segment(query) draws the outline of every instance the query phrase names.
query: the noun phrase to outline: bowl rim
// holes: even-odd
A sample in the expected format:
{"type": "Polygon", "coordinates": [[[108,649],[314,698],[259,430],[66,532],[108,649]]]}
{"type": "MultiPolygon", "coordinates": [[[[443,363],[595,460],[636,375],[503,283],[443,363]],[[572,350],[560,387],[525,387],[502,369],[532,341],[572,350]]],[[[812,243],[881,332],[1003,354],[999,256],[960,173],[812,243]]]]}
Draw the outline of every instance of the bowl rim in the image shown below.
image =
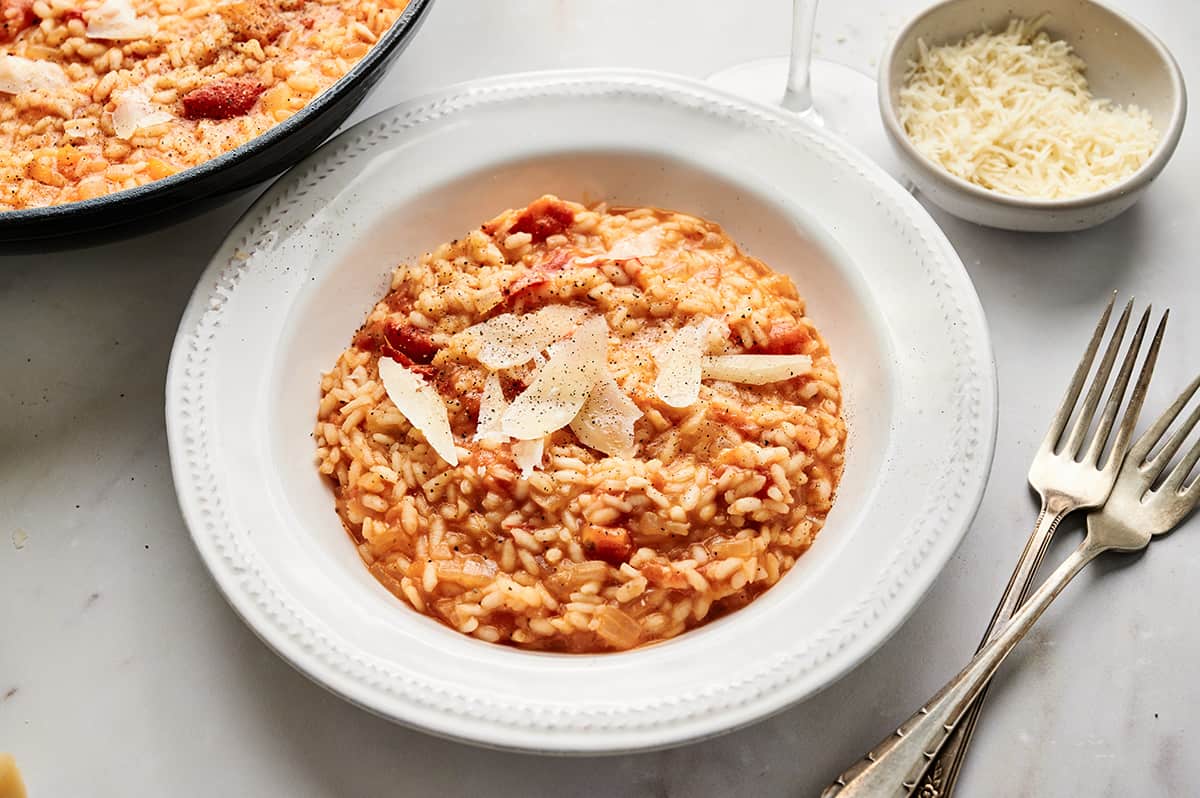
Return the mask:
{"type": "MultiPolygon", "coordinates": [[[[403,12],[372,48],[347,72],[295,114],[235,148],[208,160],[161,179],[89,199],[60,204],[0,212],[0,227],[61,219],[65,221],[110,212],[117,208],[152,199],[158,194],[169,195],[172,190],[246,161],[258,154],[269,149],[296,131],[308,126],[329,108],[333,106],[357,83],[385,63],[389,55],[414,32],[435,0],[410,0],[403,12]]],[[[165,196],[167,209],[187,201],[188,197],[178,197],[172,201],[165,196]]]]}
{"type": "Polygon", "coordinates": [[[972,0],[941,0],[909,19],[890,40],[880,60],[877,83],[878,105],[884,128],[892,142],[912,164],[915,171],[921,171],[945,188],[963,193],[977,200],[1009,208],[1037,211],[1070,211],[1097,206],[1141,190],[1161,172],[1174,153],[1182,134],[1187,112],[1186,86],[1180,66],[1165,44],[1145,26],[1127,14],[1095,0],[1078,0],[1110,13],[1151,46],[1166,66],[1172,93],[1172,110],[1167,124],[1150,156],[1134,173],[1101,190],[1076,197],[1061,199],[1025,198],[983,188],[951,173],[932,161],[914,145],[900,123],[890,88],[900,48],[911,39],[914,29],[924,21],[947,7],[972,0]]]}
{"type": "MultiPolygon", "coordinates": [[[[613,754],[669,747],[740,728],[822,690],[880,647],[918,605],[967,532],[983,497],[996,441],[997,403],[995,363],[984,311],[956,252],[926,211],[878,167],[839,140],[812,130],[777,109],[739,99],[685,77],[638,70],[584,69],[502,75],[438,90],[388,109],[344,132],[279,181],[248,210],[209,264],[183,314],[171,356],[166,393],[167,428],[179,505],[198,551],[227,601],[265,644],[302,673],[349,702],[392,720],[436,735],[493,748],[560,754],[613,754]],[[215,436],[199,433],[211,408],[211,385],[222,383],[201,362],[236,363],[213,355],[216,339],[233,329],[221,312],[236,291],[244,293],[272,271],[253,256],[252,247],[274,248],[299,229],[280,215],[294,204],[304,220],[313,218],[314,187],[322,184],[326,162],[338,156],[368,161],[391,142],[434,141],[434,136],[413,136],[412,129],[470,108],[523,104],[528,98],[591,97],[618,99],[666,92],[675,107],[737,120],[765,135],[808,138],[819,157],[837,161],[876,187],[893,225],[916,225],[908,244],[939,267],[930,271],[929,289],[944,295],[943,311],[959,321],[951,340],[960,353],[961,389],[952,401],[966,423],[948,425],[963,444],[945,462],[956,476],[952,521],[921,523],[920,546],[896,549],[905,555],[883,570],[905,586],[879,600],[855,605],[889,631],[860,638],[856,623],[839,624],[818,659],[791,659],[809,673],[827,667],[836,670],[815,688],[770,675],[749,695],[726,677],[716,696],[691,692],[702,704],[659,700],[643,711],[580,701],[568,712],[523,701],[512,713],[498,699],[476,700],[456,687],[420,692],[418,699],[405,697],[412,677],[399,678],[376,659],[336,657],[337,638],[314,632],[303,617],[284,612],[271,577],[257,567],[234,566],[230,557],[259,557],[234,539],[251,527],[231,522],[227,504],[215,493],[222,481],[207,479],[215,436]]],[[[767,675],[791,672],[788,663],[761,663],[767,675]]],[[[287,257],[284,273],[303,282],[295,257],[287,257]]],[[[355,196],[345,185],[336,187],[341,196],[355,196]]],[[[483,125],[457,125],[457,129],[484,129],[483,125]]]]}

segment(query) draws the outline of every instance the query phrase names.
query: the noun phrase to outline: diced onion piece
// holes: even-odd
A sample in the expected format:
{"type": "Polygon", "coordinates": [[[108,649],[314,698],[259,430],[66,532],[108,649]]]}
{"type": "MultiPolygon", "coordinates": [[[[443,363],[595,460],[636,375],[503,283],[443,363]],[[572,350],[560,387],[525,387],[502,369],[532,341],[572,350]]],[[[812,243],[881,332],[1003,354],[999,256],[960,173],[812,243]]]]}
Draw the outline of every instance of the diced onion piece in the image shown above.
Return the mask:
{"type": "Polygon", "coordinates": [[[154,34],[155,26],[150,20],[139,19],[129,0],[105,0],[100,6],[88,13],[86,33],[87,38],[113,40],[132,40],[146,38],[154,34]]]}
{"type": "Polygon", "coordinates": [[[656,256],[660,250],[662,242],[662,231],[658,226],[649,228],[634,236],[618,240],[607,252],[575,259],[576,265],[585,265],[597,262],[624,260],[656,256]]]}
{"type": "Polygon", "coordinates": [[[621,391],[620,387],[606,370],[594,386],[579,413],[571,422],[570,427],[582,444],[611,456],[632,457],[636,451],[634,424],[643,414],[635,403],[621,391]]]}
{"type": "Polygon", "coordinates": [[[569,335],[579,324],[587,312],[584,308],[562,305],[548,305],[528,314],[518,316],[514,314],[503,314],[468,328],[463,334],[479,339],[480,345],[478,360],[490,369],[497,370],[522,365],[555,342],[569,335]]]}
{"type": "Polygon", "coordinates": [[[114,130],[117,136],[123,139],[129,139],[138,130],[169,121],[175,117],[163,109],[156,110],[150,99],[141,88],[133,88],[120,93],[115,100],[115,106],[112,116],[114,130]]]}
{"type": "Polygon", "coordinates": [[[593,316],[582,323],[570,338],[551,346],[549,360],[536,374],[532,384],[515,399],[503,416],[502,431],[519,440],[535,440],[569,424],[578,413],[607,364],[608,326],[603,316],[593,316]]]}
{"type": "Polygon", "coordinates": [[[388,395],[401,413],[413,426],[424,435],[429,444],[440,457],[452,466],[458,465],[458,456],[454,443],[446,406],[435,388],[427,383],[422,377],[406,368],[392,358],[380,358],[379,363],[379,374],[388,395]]]}
{"type": "Polygon", "coordinates": [[[616,649],[630,649],[638,642],[641,633],[641,629],[637,621],[623,610],[610,605],[598,607],[595,613],[596,622],[595,633],[616,649]]]}
{"type": "Polygon", "coordinates": [[[504,396],[502,386],[498,375],[494,373],[489,373],[486,379],[480,402],[475,441],[490,440],[500,442],[508,440],[501,428],[501,419],[509,405],[504,396]]]}
{"type": "Polygon", "coordinates": [[[760,385],[789,379],[811,373],[812,367],[812,359],[809,355],[734,354],[708,357],[702,359],[702,378],[754,385],[760,385]]]}
{"type": "Polygon", "coordinates": [[[0,55],[0,93],[17,94],[38,89],[53,90],[66,87],[69,81],[63,69],[56,63],[49,61],[33,60],[18,56],[0,55]]]}
{"type": "Polygon", "coordinates": [[[542,437],[534,440],[520,440],[512,442],[512,450],[514,461],[521,470],[521,476],[527,479],[535,469],[540,469],[544,454],[546,438],[542,437]]]}

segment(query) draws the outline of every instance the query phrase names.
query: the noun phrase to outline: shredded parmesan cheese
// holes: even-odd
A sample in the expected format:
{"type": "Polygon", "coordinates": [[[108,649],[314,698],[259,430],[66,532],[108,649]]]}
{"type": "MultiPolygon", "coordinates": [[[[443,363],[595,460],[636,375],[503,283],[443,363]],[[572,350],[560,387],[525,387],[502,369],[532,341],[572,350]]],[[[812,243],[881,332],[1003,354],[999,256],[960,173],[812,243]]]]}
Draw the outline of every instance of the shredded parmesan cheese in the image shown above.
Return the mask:
{"type": "Polygon", "coordinates": [[[930,48],[920,40],[918,60],[909,64],[899,99],[899,116],[907,135],[920,152],[950,173],[985,188],[1005,194],[1040,199],[1063,199],[1092,193],[1116,183],[1135,172],[1149,156],[1159,138],[1148,112],[1136,106],[1116,107],[1109,100],[1093,98],[1084,73],[1086,65],[1066,42],[1053,40],[1040,29],[1046,18],[1032,20],[1012,19],[1004,33],[976,33],[957,43],[930,48]]]}

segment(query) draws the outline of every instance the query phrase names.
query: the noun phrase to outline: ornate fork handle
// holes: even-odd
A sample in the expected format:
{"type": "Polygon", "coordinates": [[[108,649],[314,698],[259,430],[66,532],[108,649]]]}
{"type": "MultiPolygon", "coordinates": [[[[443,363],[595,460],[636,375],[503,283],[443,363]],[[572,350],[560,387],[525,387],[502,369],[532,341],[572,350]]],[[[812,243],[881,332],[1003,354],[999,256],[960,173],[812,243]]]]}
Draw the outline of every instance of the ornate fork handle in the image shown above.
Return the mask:
{"type": "Polygon", "coordinates": [[[906,798],[910,795],[936,755],[967,709],[979,695],[1003,660],[1023,637],[1053,600],[1079,571],[1106,549],[1094,543],[1089,536],[1053,573],[957,676],[945,685],[933,698],[894,733],[843,774],[821,794],[823,798],[906,798]]]}
{"type": "MultiPolygon", "coordinates": [[[[1033,580],[1056,528],[1065,516],[1076,509],[1073,503],[1059,494],[1049,494],[1044,498],[1034,531],[1030,536],[980,643],[980,650],[991,640],[1027,598],[1032,587],[1033,580]]],[[[948,736],[941,750],[920,781],[915,793],[923,798],[945,798],[952,793],[983,705],[989,684],[985,684],[978,697],[969,707],[964,716],[948,736]]]]}

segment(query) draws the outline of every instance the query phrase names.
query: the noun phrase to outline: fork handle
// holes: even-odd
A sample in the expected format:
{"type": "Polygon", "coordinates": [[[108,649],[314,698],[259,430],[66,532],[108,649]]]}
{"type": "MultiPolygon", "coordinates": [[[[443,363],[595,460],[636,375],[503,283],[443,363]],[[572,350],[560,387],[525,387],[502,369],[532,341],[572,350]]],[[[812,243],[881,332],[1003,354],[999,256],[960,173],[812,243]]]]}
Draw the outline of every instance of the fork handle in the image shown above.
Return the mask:
{"type": "MultiPolygon", "coordinates": [[[[980,650],[991,639],[1027,598],[1033,585],[1033,579],[1043,559],[1049,543],[1057,527],[1064,517],[1076,508],[1073,502],[1059,494],[1049,494],[1043,497],[1037,522],[1013,571],[980,644],[980,650]]],[[[985,700],[990,681],[982,689],[978,698],[971,704],[953,732],[947,738],[941,750],[920,780],[916,794],[924,798],[950,798],[955,788],[958,776],[985,700]]]]}
{"type": "Polygon", "coordinates": [[[844,773],[821,794],[824,798],[908,798],[973,699],[977,697],[1001,663],[1073,577],[1105,549],[1095,544],[1089,536],[1053,573],[957,676],[950,680],[934,697],[895,732],[844,773]]]}

